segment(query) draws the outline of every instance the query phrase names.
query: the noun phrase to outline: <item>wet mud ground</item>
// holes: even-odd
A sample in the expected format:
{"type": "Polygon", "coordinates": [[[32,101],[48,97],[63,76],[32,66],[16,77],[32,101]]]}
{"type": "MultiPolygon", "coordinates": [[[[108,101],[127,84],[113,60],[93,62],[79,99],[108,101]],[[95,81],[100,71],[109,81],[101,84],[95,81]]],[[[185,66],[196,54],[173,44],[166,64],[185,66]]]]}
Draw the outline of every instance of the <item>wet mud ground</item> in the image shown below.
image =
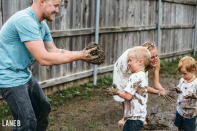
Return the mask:
{"type": "MultiPolygon", "coordinates": [[[[114,101],[111,96],[106,93],[106,89],[100,89],[96,88],[98,89],[94,89],[93,94],[87,98],[76,97],[71,100],[66,104],[58,108],[57,110],[50,113],[50,120],[49,125],[47,131],[122,131],[122,127],[118,127],[117,123],[122,117],[123,110],[122,109],[122,104],[114,101]]],[[[147,121],[148,125],[144,126],[143,131],[149,131],[147,130],[158,131],[177,131],[173,124],[174,119],[176,110],[176,101],[172,102],[167,102],[163,99],[157,95],[149,94],[148,104],[147,111],[148,109],[147,121]]],[[[172,86],[179,81],[172,78],[161,78],[160,81],[164,88],[174,87],[172,86]]],[[[10,128],[1,128],[0,131],[11,131],[10,128]]]]}
{"type": "MultiPolygon", "coordinates": [[[[51,121],[49,126],[48,131],[121,131],[123,127],[118,127],[117,123],[122,117],[123,112],[122,108],[122,104],[114,101],[111,96],[106,94],[105,90],[101,89],[96,89],[94,95],[87,99],[83,99],[79,97],[72,100],[67,104],[59,108],[55,111],[50,114],[50,121],[51,121]]],[[[145,131],[149,130],[158,131],[175,131],[176,129],[173,124],[174,119],[176,110],[176,101],[172,102],[167,102],[163,99],[157,95],[149,94],[148,105],[147,111],[148,109],[147,121],[148,125],[144,126],[143,130],[145,131]]],[[[174,87],[172,86],[179,81],[172,78],[161,78],[160,81],[164,88],[174,87]]]]}

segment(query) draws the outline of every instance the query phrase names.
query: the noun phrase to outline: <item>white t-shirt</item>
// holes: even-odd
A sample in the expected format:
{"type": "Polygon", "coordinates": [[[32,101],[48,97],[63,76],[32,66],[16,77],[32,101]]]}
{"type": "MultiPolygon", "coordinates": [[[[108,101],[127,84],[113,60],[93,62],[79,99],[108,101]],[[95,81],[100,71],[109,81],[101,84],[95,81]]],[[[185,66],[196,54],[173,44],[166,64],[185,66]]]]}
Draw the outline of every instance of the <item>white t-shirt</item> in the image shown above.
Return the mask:
{"type": "Polygon", "coordinates": [[[124,111],[124,117],[125,119],[134,120],[138,120],[145,121],[146,116],[147,112],[146,110],[148,97],[147,87],[148,85],[148,80],[147,76],[145,72],[138,72],[136,73],[131,73],[133,74],[129,77],[128,84],[124,90],[125,91],[132,95],[132,99],[130,101],[126,101],[125,99],[124,106],[125,104],[124,111]]]}
{"type": "MultiPolygon", "coordinates": [[[[128,69],[127,56],[128,53],[130,49],[127,49],[118,59],[114,65],[113,78],[113,83],[117,85],[117,87],[120,91],[124,91],[122,90],[125,89],[127,85],[129,77],[130,77],[131,73],[128,69]]],[[[124,102],[123,101],[125,100],[117,95],[115,95],[113,96],[116,101],[124,102]]]]}
{"type": "MultiPolygon", "coordinates": [[[[118,59],[114,65],[113,76],[113,83],[117,85],[117,88],[121,91],[123,91],[126,87],[128,83],[129,78],[132,73],[131,72],[128,68],[127,57],[127,55],[130,49],[127,49],[118,59]]],[[[113,97],[115,101],[123,102],[125,100],[117,95],[114,95],[113,97]]],[[[148,70],[146,73],[146,74],[148,78],[148,70]]]]}
{"type": "Polygon", "coordinates": [[[183,97],[190,94],[193,94],[197,96],[197,79],[196,79],[190,83],[184,83],[184,79],[182,78],[181,78],[177,87],[180,88],[180,89],[182,93],[179,93],[177,103],[177,110],[179,114],[185,118],[190,118],[188,119],[195,117],[197,114],[197,100],[195,99],[190,99],[192,98],[186,99],[183,97]]]}

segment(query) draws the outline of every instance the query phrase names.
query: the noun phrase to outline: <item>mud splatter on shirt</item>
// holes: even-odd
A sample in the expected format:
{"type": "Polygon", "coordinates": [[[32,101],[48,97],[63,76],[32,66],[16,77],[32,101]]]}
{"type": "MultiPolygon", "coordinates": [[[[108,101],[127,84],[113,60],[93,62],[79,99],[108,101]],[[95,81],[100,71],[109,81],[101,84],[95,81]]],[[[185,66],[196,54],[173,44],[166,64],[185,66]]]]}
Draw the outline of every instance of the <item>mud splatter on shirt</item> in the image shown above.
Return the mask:
{"type": "MultiPolygon", "coordinates": [[[[129,77],[130,77],[132,73],[130,71],[128,67],[127,59],[127,55],[130,49],[127,49],[118,59],[114,65],[113,76],[113,84],[116,84],[118,89],[121,91],[123,91],[126,87],[128,83],[129,77]]],[[[123,102],[125,100],[122,98],[117,95],[115,95],[114,98],[117,101],[123,102]]],[[[147,78],[148,76],[148,72],[146,72],[147,78]]]]}
{"type": "Polygon", "coordinates": [[[189,83],[184,83],[184,79],[182,78],[181,78],[177,87],[183,92],[179,93],[177,103],[177,110],[181,116],[185,117],[186,118],[190,118],[188,119],[195,117],[197,114],[197,100],[192,98],[187,99],[185,98],[184,97],[190,94],[195,94],[193,95],[197,96],[197,80],[196,78],[193,82],[189,83]]]}
{"type": "Polygon", "coordinates": [[[126,119],[135,120],[139,120],[144,121],[147,113],[146,108],[147,105],[146,105],[148,97],[147,88],[146,88],[148,85],[148,79],[146,74],[144,73],[146,72],[136,72],[138,73],[133,73],[129,78],[128,84],[126,88],[124,90],[132,95],[132,99],[129,101],[125,101],[124,116],[126,119]]]}

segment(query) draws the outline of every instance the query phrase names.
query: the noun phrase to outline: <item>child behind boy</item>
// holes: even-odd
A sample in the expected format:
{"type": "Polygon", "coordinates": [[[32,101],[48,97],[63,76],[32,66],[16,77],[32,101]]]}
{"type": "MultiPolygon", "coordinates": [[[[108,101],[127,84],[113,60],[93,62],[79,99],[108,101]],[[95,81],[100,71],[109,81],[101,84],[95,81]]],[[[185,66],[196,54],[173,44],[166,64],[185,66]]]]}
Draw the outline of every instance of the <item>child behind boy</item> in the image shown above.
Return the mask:
{"type": "Polygon", "coordinates": [[[139,130],[143,127],[143,123],[145,120],[147,112],[146,109],[146,105],[148,97],[147,89],[148,83],[148,79],[146,74],[145,71],[146,66],[148,66],[150,61],[150,52],[144,47],[138,46],[131,49],[130,49],[127,56],[127,60],[129,68],[129,69],[132,73],[129,78],[129,81],[127,87],[123,90],[125,91],[121,91],[117,89],[111,89],[110,92],[112,94],[117,95],[125,99],[124,118],[126,121],[125,125],[124,123],[123,131],[137,131],[139,130]]]}
{"type": "Polygon", "coordinates": [[[178,70],[182,77],[179,82],[178,86],[176,88],[178,95],[176,117],[174,123],[176,127],[178,127],[179,130],[188,131],[195,131],[196,127],[195,122],[196,124],[197,108],[197,80],[195,75],[196,69],[197,69],[195,60],[192,57],[188,56],[184,56],[179,62],[178,66],[178,70]]]}

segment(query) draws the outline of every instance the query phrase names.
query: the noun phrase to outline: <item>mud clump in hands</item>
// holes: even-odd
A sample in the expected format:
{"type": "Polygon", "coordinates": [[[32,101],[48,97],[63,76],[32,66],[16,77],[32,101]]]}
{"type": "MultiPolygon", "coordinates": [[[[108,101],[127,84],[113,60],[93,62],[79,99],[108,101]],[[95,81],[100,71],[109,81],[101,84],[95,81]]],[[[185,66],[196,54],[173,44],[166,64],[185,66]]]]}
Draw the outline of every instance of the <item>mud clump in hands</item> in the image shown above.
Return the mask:
{"type": "Polygon", "coordinates": [[[87,62],[94,64],[100,65],[100,64],[104,63],[105,57],[103,49],[99,47],[99,45],[93,42],[91,42],[87,45],[89,46],[84,49],[87,50],[94,49],[90,51],[89,56],[87,56],[87,60],[88,58],[87,62]]]}

